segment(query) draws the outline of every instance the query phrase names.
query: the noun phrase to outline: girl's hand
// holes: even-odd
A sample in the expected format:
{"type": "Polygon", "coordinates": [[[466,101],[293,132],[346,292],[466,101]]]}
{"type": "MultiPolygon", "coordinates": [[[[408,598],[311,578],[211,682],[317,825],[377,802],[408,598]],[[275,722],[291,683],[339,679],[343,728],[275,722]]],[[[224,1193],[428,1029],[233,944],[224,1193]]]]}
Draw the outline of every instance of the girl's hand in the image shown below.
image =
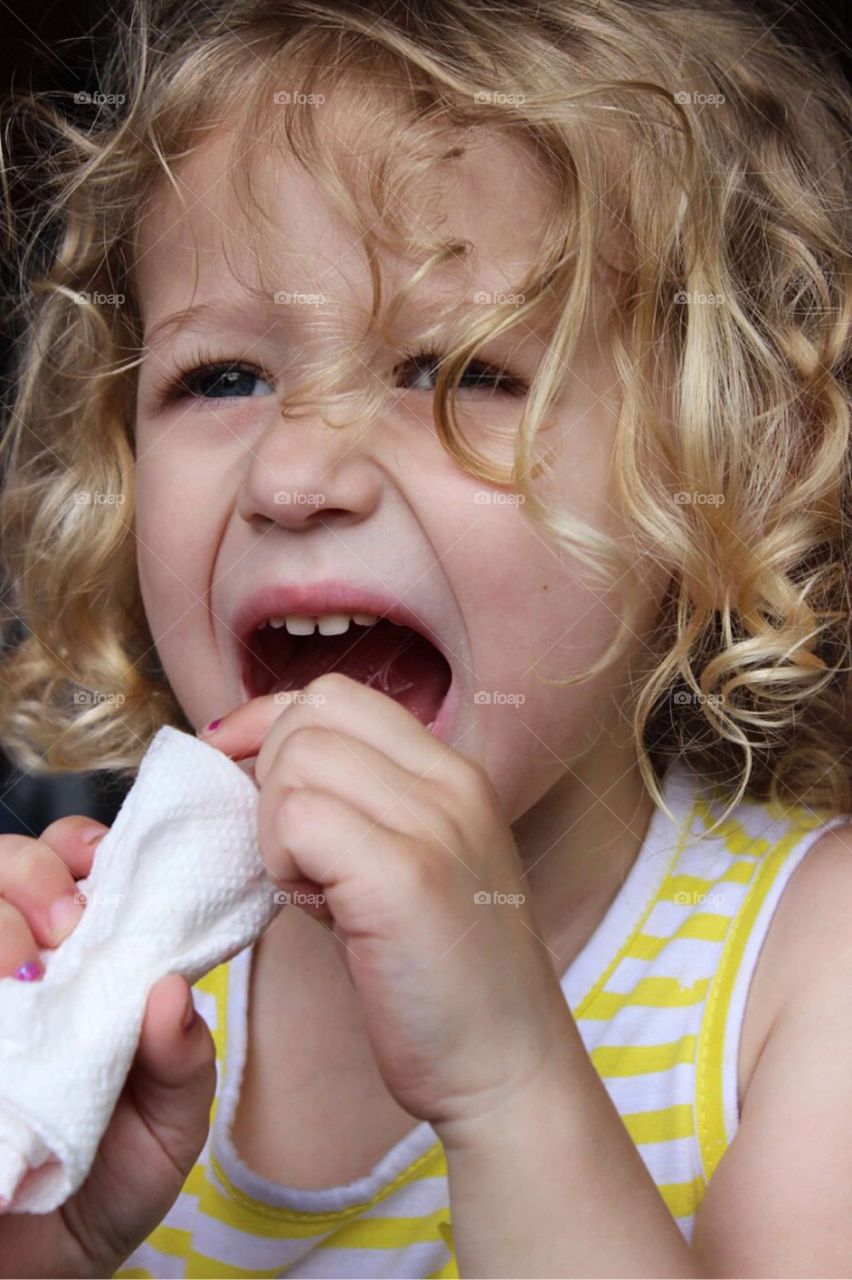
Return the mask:
{"type": "Polygon", "coordinates": [[[506,819],[484,770],[433,736],[411,713],[386,695],[338,673],[328,673],[293,695],[266,695],[242,704],[202,736],[237,761],[256,756],[254,771],[259,791],[258,840],[270,877],[311,915],[325,915],[345,946],[345,960],[362,1004],[366,1027],[379,1069],[392,1096],[412,1115],[430,1121],[438,1132],[498,1109],[517,1087],[538,1077],[571,1016],[525,897],[521,863],[506,819]]]}
{"type": "MultiPolygon", "coordinates": [[[[63,1206],[49,1214],[0,1214],[0,1276],[110,1276],[167,1214],[204,1144],[215,1085],[215,1051],[208,1027],[198,1016],[187,1031],[181,1025],[192,993],[182,976],[173,973],[155,984],[149,997],[136,1056],[86,1183],[63,1206]]],[[[56,946],[71,932],[86,906],[74,902],[75,880],[90,873],[97,840],[108,828],[81,816],[71,816],[52,823],[38,839],[14,835],[0,836],[0,977],[8,978],[24,965],[25,980],[36,980],[39,949],[56,946]],[[62,920],[51,916],[51,904],[64,897],[68,899],[62,920]]]]}

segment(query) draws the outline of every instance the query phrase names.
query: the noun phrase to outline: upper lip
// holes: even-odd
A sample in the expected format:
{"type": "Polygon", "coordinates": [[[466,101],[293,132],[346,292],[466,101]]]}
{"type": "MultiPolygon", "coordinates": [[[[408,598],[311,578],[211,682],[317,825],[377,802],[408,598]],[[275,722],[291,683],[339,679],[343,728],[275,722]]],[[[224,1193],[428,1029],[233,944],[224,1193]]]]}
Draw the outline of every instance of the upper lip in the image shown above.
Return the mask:
{"type": "Polygon", "coordinates": [[[372,587],[363,587],[355,584],[326,580],[300,585],[270,584],[261,588],[244,600],[237,609],[230,625],[241,666],[248,660],[250,639],[256,628],[269,618],[293,615],[315,616],[333,613],[349,614],[364,613],[386,618],[393,623],[413,629],[428,639],[443,656],[452,670],[452,661],[433,624],[420,610],[415,610],[391,594],[372,587]]]}

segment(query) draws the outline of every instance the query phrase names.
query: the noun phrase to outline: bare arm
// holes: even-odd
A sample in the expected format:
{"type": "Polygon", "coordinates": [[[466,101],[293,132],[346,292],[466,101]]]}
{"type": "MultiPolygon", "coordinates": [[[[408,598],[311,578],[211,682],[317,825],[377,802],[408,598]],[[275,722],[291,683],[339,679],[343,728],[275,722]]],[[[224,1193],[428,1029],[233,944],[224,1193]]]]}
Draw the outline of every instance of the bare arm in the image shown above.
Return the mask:
{"type": "Polygon", "coordinates": [[[852,1277],[852,827],[840,827],[818,841],[793,876],[772,922],[794,975],[764,1045],[742,1103],[740,1125],[710,1181],[698,1211],[691,1245],[680,1233],[595,1070],[568,1009],[560,1060],[490,1115],[441,1135],[447,1154],[454,1241],[461,1275],[489,1277],[852,1277]]]}
{"type": "Polygon", "coordinates": [[[696,1277],[704,1274],[668,1209],[587,1054],[568,1007],[563,1056],[549,1065],[547,1077],[532,1081],[495,1112],[440,1135],[447,1155],[453,1233],[460,1275],[484,1277],[696,1277]]]}

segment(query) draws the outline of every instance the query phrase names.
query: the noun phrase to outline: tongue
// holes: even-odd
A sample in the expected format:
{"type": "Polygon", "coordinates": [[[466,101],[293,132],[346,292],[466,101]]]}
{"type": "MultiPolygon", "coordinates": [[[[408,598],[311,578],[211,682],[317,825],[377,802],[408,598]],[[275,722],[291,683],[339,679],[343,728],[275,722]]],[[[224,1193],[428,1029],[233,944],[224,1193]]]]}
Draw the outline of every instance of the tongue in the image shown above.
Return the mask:
{"type": "Polygon", "coordinates": [[[448,690],[452,673],[445,659],[430,642],[413,630],[380,620],[358,636],[351,629],[342,635],[325,637],[315,632],[312,637],[298,638],[292,648],[282,679],[276,681],[275,691],[286,691],[303,688],[312,680],[327,672],[337,671],[387,694],[402,705],[425,725],[433,721],[448,690]]]}

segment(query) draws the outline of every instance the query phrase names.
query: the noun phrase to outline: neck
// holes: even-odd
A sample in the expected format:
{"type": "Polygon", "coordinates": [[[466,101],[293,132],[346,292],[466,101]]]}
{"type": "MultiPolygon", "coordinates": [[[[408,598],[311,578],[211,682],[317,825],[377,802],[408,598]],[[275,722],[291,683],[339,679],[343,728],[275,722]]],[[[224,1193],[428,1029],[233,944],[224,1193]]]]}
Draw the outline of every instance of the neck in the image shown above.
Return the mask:
{"type": "Polygon", "coordinates": [[[644,842],[656,806],[645,788],[632,749],[613,750],[611,744],[601,750],[566,772],[546,794],[512,826],[543,942],[549,948],[555,969],[561,975],[587,941],[621,887],[644,842]]]}

